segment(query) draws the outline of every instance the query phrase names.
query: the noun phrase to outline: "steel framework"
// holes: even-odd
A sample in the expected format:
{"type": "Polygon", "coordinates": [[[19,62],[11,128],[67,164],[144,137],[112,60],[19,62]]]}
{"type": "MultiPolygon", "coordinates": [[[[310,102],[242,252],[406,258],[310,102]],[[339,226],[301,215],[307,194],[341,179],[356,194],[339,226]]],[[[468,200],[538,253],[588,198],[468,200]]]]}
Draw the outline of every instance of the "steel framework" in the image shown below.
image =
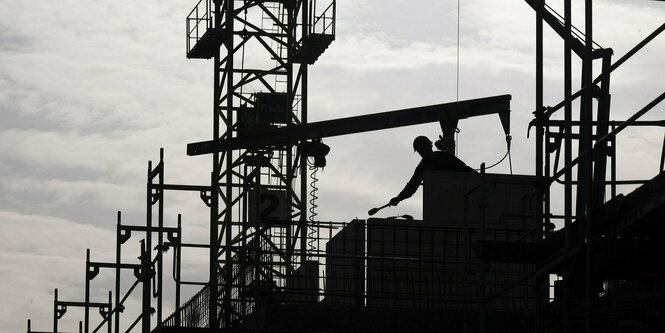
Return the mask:
{"type": "MultiPolygon", "coordinates": [[[[275,127],[285,127],[307,123],[307,66],[313,63],[335,37],[335,0],[330,0],[317,8],[317,1],[307,0],[273,1],[219,1],[201,0],[188,18],[188,58],[214,58],[213,140],[233,138],[275,127]],[[201,36],[200,25],[206,26],[201,36]]],[[[318,237],[307,231],[307,167],[305,155],[295,145],[289,144],[282,147],[227,151],[213,154],[212,193],[210,205],[210,327],[227,327],[251,311],[270,281],[283,286],[285,276],[294,272],[295,268],[306,259],[308,237],[318,237]],[[277,205],[282,213],[275,217],[270,214],[277,205]],[[271,202],[267,208],[260,205],[265,201],[271,202]],[[261,254],[268,249],[276,255],[261,254]]]]}
{"type": "MultiPolygon", "coordinates": [[[[560,260],[565,257],[568,268],[559,273],[560,277],[561,321],[564,332],[573,331],[571,302],[573,297],[571,280],[580,279],[584,281],[584,331],[591,332],[594,326],[594,281],[605,278],[592,272],[598,252],[594,247],[596,242],[601,242],[590,221],[600,220],[595,215],[599,207],[606,203],[605,195],[609,187],[610,196],[608,201],[616,197],[616,185],[621,184],[643,184],[648,180],[633,180],[621,181],[616,179],[616,134],[628,126],[662,126],[661,122],[640,122],[636,120],[664,99],[665,94],[660,95],[626,121],[610,121],[610,73],[622,64],[665,29],[665,23],[613,64],[611,60],[613,49],[600,47],[593,39],[593,1],[586,0],[584,4],[584,33],[572,26],[572,6],[570,0],[563,0],[564,12],[561,16],[542,0],[525,0],[536,11],[536,98],[535,117],[531,124],[536,126],[536,176],[542,191],[543,215],[542,219],[546,238],[552,232],[554,219],[563,220],[563,244],[560,260]],[[564,40],[564,100],[553,107],[545,107],[543,101],[543,26],[545,22],[564,40]],[[563,212],[554,212],[551,203],[551,187],[560,183],[564,186],[563,212]],[[581,59],[581,89],[573,94],[572,54],[581,59]],[[583,278],[579,273],[571,273],[572,257],[579,257],[584,264],[583,278]],[[584,221],[584,235],[573,235],[573,222],[584,221]],[[593,64],[597,59],[601,62],[601,73],[593,79],[593,64]],[[574,237],[582,237],[583,255],[573,250],[580,239],[574,237]],[[580,97],[579,114],[574,115],[572,102],[580,97]],[[563,120],[554,120],[549,118],[563,108],[563,120]],[[578,143],[577,157],[573,158],[574,154],[573,143],[576,139],[578,143]],[[607,169],[608,158],[611,158],[609,176],[607,169]],[[577,175],[573,175],[573,167],[577,167],[577,175]],[[563,160],[560,164],[560,156],[563,152],[563,160]],[[598,106],[594,111],[594,100],[598,106]]],[[[551,318],[547,304],[547,289],[542,289],[539,306],[536,310],[536,331],[546,331],[551,328],[551,318]]],[[[555,272],[545,263],[541,262],[538,286],[548,285],[549,274],[555,272]]]]}

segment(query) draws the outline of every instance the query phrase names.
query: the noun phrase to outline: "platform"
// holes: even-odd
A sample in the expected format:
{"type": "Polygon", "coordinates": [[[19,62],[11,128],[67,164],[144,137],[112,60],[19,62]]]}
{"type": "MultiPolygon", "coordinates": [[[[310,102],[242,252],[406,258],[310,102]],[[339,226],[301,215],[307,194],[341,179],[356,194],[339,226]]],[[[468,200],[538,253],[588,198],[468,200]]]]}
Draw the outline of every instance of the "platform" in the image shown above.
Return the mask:
{"type": "Polygon", "coordinates": [[[196,41],[194,45],[187,53],[187,58],[192,59],[209,59],[213,57],[229,34],[222,29],[208,28],[202,36],[196,41]]]}
{"type": "Polygon", "coordinates": [[[326,34],[311,34],[302,40],[301,46],[298,50],[292,57],[292,61],[296,63],[313,65],[318,59],[325,51],[336,37],[334,35],[326,34]]]}

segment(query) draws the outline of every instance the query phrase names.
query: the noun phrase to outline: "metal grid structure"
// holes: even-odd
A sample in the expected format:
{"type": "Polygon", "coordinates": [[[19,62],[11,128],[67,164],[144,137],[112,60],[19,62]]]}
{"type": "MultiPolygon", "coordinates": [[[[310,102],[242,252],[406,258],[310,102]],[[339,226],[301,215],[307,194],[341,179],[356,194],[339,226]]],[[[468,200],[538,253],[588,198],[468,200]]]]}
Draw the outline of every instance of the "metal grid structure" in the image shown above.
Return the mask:
{"type": "Polygon", "coordinates": [[[660,126],[658,122],[639,122],[638,119],[665,98],[662,94],[626,120],[615,121],[610,118],[610,74],[665,29],[663,24],[620,59],[612,63],[612,49],[602,47],[593,40],[593,1],[587,0],[584,4],[584,32],[572,26],[572,6],[570,0],[563,0],[564,14],[558,14],[542,0],[525,0],[536,11],[536,97],[535,118],[532,122],[536,130],[536,175],[542,195],[543,209],[543,229],[546,245],[562,239],[556,253],[549,258],[541,258],[538,276],[541,296],[536,311],[536,330],[544,332],[556,328],[564,332],[581,331],[589,332],[609,327],[616,329],[617,313],[613,314],[614,324],[603,326],[604,320],[599,302],[603,295],[618,288],[619,284],[604,273],[593,271],[599,262],[606,261],[612,255],[602,252],[609,240],[623,235],[607,233],[596,225],[614,223],[615,217],[599,213],[614,206],[616,215],[616,186],[623,184],[645,184],[650,180],[616,180],[616,135],[629,126],[660,126]],[[553,29],[564,41],[564,100],[552,107],[543,104],[543,40],[544,23],[553,29]],[[581,89],[573,94],[572,55],[581,59],[581,89]],[[551,188],[563,185],[563,211],[556,211],[552,206],[551,188]],[[544,287],[553,275],[559,276],[553,306],[548,303],[547,291],[544,287]],[[563,229],[553,234],[554,221],[562,221],[563,229]],[[594,78],[593,68],[596,61],[600,62],[600,73],[594,78]],[[573,103],[578,97],[580,102],[577,115],[573,111],[573,103]],[[602,293],[597,290],[601,280],[607,286],[602,293]],[[549,119],[555,117],[560,110],[564,112],[561,120],[549,119]],[[580,263],[584,263],[580,269],[572,269],[580,263]],[[608,159],[610,159],[610,168],[608,176],[608,159]],[[573,175],[573,168],[577,168],[577,174],[573,175]],[[577,150],[572,146],[577,141],[577,150]]]}
{"type": "MultiPolygon", "coordinates": [[[[474,245],[480,239],[498,241],[537,242],[536,209],[517,207],[504,200],[505,189],[497,191],[496,186],[524,186],[525,179],[516,182],[510,176],[488,175],[484,182],[489,186],[494,183],[494,196],[479,193],[485,191],[485,186],[473,186],[466,195],[460,194],[465,206],[478,205],[477,198],[483,198],[492,213],[487,216],[499,214],[502,222],[484,225],[480,220],[486,216],[473,210],[464,210],[459,221],[415,221],[411,219],[381,219],[355,220],[349,223],[319,223],[318,228],[330,231],[320,233],[320,241],[325,244],[325,249],[318,246],[308,250],[308,259],[282,281],[269,275],[259,287],[253,284],[257,266],[234,264],[234,274],[245,280],[244,289],[239,282],[235,298],[253,300],[244,304],[247,314],[238,318],[235,327],[251,328],[258,316],[254,314],[256,308],[283,307],[303,305],[346,306],[385,309],[401,309],[406,308],[455,311],[462,313],[466,325],[472,325],[474,313],[510,313],[518,315],[532,312],[534,308],[534,279],[535,265],[531,263],[489,263],[478,260],[474,245]]],[[[181,318],[186,318],[187,327],[208,327],[209,322],[205,314],[210,312],[206,304],[210,290],[206,287],[176,311],[181,318]]],[[[263,262],[269,262],[278,254],[265,241],[258,246],[249,242],[242,253],[248,258],[261,254],[263,262]]],[[[162,324],[167,327],[178,327],[175,313],[162,324]]],[[[238,301],[233,305],[240,308],[244,303],[238,301]]],[[[480,176],[471,174],[471,178],[478,180],[480,176]]]]}
{"type": "MultiPolygon", "coordinates": [[[[141,332],[149,332],[151,328],[151,315],[155,314],[158,322],[162,322],[163,306],[163,286],[164,276],[172,276],[175,281],[175,305],[180,308],[180,285],[188,282],[180,281],[181,248],[197,245],[181,244],[181,216],[177,216],[177,226],[164,226],[163,202],[165,191],[170,190],[199,192],[204,201],[210,191],[210,186],[164,184],[164,152],[160,149],[160,161],[153,167],[152,162],[148,162],[146,193],[146,225],[123,225],[121,212],[117,213],[115,262],[100,262],[92,260],[90,250],[86,250],[84,301],[63,301],[58,299],[58,290],[55,288],[53,324],[53,333],[59,332],[58,321],[66,314],[68,307],[81,307],[84,311],[84,317],[79,326],[79,332],[99,332],[105,325],[109,332],[120,332],[121,315],[124,310],[127,299],[132,295],[138,294],[137,289],[141,289],[141,309],[136,318],[129,318],[128,332],[140,324],[141,332]],[[108,303],[91,301],[95,296],[91,294],[91,285],[102,269],[114,269],[115,292],[108,291],[108,303]],[[132,237],[132,233],[141,235],[138,262],[125,262],[121,260],[124,246],[132,237]],[[164,274],[164,261],[169,259],[164,254],[171,249],[172,253],[172,272],[164,274]],[[95,327],[91,326],[96,323],[90,316],[90,309],[97,309],[103,318],[95,327]],[[130,286],[122,286],[121,281],[128,276],[122,272],[130,272],[133,280],[130,286]],[[156,214],[156,223],[153,223],[153,218],[156,214]],[[156,245],[152,242],[156,235],[156,245]]],[[[31,321],[28,319],[28,332],[38,332],[31,330],[31,321]]]]}
{"type": "MultiPolygon", "coordinates": [[[[480,230],[478,226],[462,228],[427,224],[423,221],[396,219],[370,219],[332,224],[338,232],[326,242],[326,249],[303,264],[287,278],[283,286],[264,286],[260,301],[261,306],[277,305],[282,306],[324,304],[322,305],[401,309],[405,308],[460,311],[464,313],[476,313],[481,306],[489,312],[512,313],[531,313],[534,307],[533,264],[520,264],[500,263],[489,265],[476,259],[472,245],[479,238],[480,230]],[[478,281],[480,269],[485,271],[485,282],[478,281]]],[[[208,327],[207,308],[209,289],[205,287],[182,306],[177,312],[182,320],[179,326],[175,320],[176,314],[171,315],[162,325],[168,327],[208,327]]],[[[487,239],[534,241],[534,230],[489,229],[485,230],[487,239]]],[[[251,310],[248,315],[237,322],[239,327],[252,327],[251,310]]]]}
{"type": "MultiPolygon", "coordinates": [[[[335,20],[335,0],[325,2],[308,0],[267,2],[261,1],[219,1],[201,0],[187,19],[187,50],[189,58],[214,58],[214,83],[213,140],[234,138],[271,129],[307,123],[307,65],[313,63],[334,38],[335,20]],[[202,25],[206,31],[201,34],[202,25]]],[[[271,284],[283,285],[285,277],[306,260],[308,237],[318,237],[307,230],[307,171],[306,156],[297,145],[288,144],[278,146],[213,153],[210,244],[210,314],[209,323],[211,327],[228,327],[252,311],[254,304],[271,284]],[[268,207],[260,206],[267,201],[268,207]]]]}

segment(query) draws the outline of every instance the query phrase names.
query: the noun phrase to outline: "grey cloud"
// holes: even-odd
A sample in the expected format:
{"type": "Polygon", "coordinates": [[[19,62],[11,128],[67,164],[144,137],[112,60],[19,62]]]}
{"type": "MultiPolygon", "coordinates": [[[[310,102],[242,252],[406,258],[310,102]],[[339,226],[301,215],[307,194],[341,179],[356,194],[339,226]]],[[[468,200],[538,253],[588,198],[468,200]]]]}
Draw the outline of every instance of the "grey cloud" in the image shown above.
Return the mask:
{"type": "Polygon", "coordinates": [[[31,36],[18,33],[19,32],[14,31],[4,24],[0,24],[0,54],[10,54],[10,53],[32,49],[34,46],[33,38],[31,36]]]}

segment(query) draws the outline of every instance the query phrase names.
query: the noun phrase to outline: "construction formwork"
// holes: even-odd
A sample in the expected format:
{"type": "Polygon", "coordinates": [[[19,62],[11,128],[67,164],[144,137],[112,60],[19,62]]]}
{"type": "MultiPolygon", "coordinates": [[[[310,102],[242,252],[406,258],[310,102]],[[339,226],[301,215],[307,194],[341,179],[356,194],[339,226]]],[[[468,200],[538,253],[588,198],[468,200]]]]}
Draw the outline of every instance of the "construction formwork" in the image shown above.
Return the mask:
{"type": "MultiPolygon", "coordinates": [[[[393,307],[408,307],[436,309],[455,309],[473,311],[483,308],[489,311],[526,312],[533,310],[533,265],[508,263],[497,263],[490,265],[479,262],[471,246],[479,239],[481,230],[477,225],[466,227],[452,227],[429,225],[424,221],[371,220],[368,221],[367,282],[366,306],[393,307]]],[[[525,231],[487,228],[485,240],[517,240],[525,231]]]]}

